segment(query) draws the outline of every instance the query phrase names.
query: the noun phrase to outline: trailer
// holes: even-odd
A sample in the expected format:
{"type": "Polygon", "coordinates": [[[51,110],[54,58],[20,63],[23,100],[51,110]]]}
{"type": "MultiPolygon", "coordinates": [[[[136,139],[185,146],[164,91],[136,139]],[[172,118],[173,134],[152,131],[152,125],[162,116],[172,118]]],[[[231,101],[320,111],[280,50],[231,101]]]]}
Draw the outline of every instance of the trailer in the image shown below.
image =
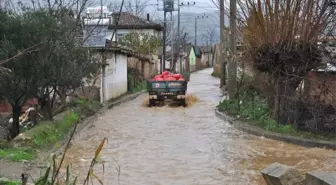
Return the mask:
{"type": "Polygon", "coordinates": [[[188,82],[184,80],[180,80],[182,81],[148,81],[147,89],[149,96],[149,107],[155,106],[158,104],[164,104],[165,101],[172,101],[186,107],[186,98],[187,84],[188,82]]]}

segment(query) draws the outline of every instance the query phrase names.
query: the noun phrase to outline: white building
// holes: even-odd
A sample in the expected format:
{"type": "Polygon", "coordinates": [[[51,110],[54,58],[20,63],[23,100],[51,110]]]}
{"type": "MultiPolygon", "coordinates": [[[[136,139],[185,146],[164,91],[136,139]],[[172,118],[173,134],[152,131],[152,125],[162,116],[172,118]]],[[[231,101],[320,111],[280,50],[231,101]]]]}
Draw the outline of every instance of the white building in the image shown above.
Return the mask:
{"type": "MultiPolygon", "coordinates": [[[[83,19],[84,29],[84,43],[87,47],[98,48],[105,48],[105,44],[110,41],[118,43],[127,34],[134,32],[148,34],[155,36],[160,37],[163,26],[160,25],[151,21],[148,13],[146,19],[139,17],[127,12],[118,13],[114,13],[110,12],[107,8],[103,6],[104,7],[92,7],[87,9],[86,15],[83,19]]],[[[147,66],[153,66],[154,70],[158,64],[157,54],[153,54],[151,58],[151,65],[144,65],[147,66]]],[[[105,92],[104,91],[105,95],[100,96],[108,100],[111,96],[119,93],[119,89],[117,92],[105,92]],[[110,94],[108,93],[113,93],[108,96],[106,94],[110,94]]],[[[118,55],[116,58],[116,64],[119,65],[120,64],[119,60],[124,60],[124,58],[118,55]]],[[[127,59],[126,61],[126,69],[123,73],[125,73],[127,78],[127,59]]],[[[122,68],[121,66],[115,66],[118,70],[122,68]]],[[[142,71],[154,71],[149,69],[147,69],[142,71]]],[[[117,83],[118,82],[113,82],[110,86],[117,83]]],[[[105,88],[110,85],[105,84],[105,88]]],[[[112,76],[107,78],[105,79],[112,78],[112,76]]],[[[121,78],[118,75],[117,79],[121,78]]],[[[116,73],[121,74],[119,71],[116,73]]],[[[108,70],[108,66],[106,70],[108,70]]]]}
{"type": "Polygon", "coordinates": [[[124,94],[128,92],[127,67],[129,57],[133,57],[143,61],[150,61],[152,60],[151,56],[147,55],[140,54],[128,48],[121,46],[114,46],[110,44],[112,43],[107,43],[107,49],[103,48],[96,48],[96,49],[93,55],[99,60],[101,61],[102,65],[100,76],[95,85],[97,87],[100,89],[100,102],[103,103],[109,100],[117,98],[124,94]]]}
{"type": "Polygon", "coordinates": [[[86,44],[93,47],[100,46],[104,46],[106,39],[112,41],[119,41],[127,34],[134,32],[148,34],[159,37],[161,37],[161,33],[163,30],[163,26],[159,24],[155,23],[150,20],[150,16],[148,13],[146,19],[137,16],[127,12],[115,13],[110,12],[105,6],[101,7],[92,7],[87,9],[86,15],[83,19],[85,30],[84,39],[86,39],[86,44]]]}

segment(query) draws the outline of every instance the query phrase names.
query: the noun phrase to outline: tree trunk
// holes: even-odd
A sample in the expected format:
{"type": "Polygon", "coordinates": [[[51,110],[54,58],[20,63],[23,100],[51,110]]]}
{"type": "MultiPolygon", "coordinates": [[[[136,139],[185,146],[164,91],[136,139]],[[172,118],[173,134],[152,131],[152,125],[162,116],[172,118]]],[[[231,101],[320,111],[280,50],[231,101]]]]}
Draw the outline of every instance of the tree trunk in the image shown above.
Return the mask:
{"type": "Polygon", "coordinates": [[[282,85],[281,79],[277,79],[276,82],[276,92],[274,100],[273,117],[275,118],[278,124],[279,125],[280,125],[281,119],[281,105],[280,101],[281,102],[283,86],[282,85]]]}
{"type": "Polygon", "coordinates": [[[43,116],[49,120],[52,121],[53,119],[53,115],[52,110],[51,101],[49,97],[48,96],[45,100],[44,98],[42,102],[41,100],[41,111],[43,112],[43,116]]]}
{"type": "Polygon", "coordinates": [[[21,115],[22,106],[16,105],[12,105],[13,121],[12,127],[12,131],[11,135],[13,139],[14,138],[18,135],[19,135],[20,131],[19,121],[20,113],[21,115]]]}
{"type": "Polygon", "coordinates": [[[51,100],[50,102],[50,98],[48,98],[46,110],[47,115],[47,119],[51,121],[53,120],[53,118],[52,105],[51,106],[52,102],[51,100]]]}
{"type": "Polygon", "coordinates": [[[63,94],[62,92],[60,95],[61,104],[62,106],[66,105],[66,97],[65,93],[63,94]]]}
{"type": "MultiPolygon", "coordinates": [[[[61,104],[61,106],[65,106],[66,104],[66,93],[62,90],[58,92],[60,93],[58,94],[60,98],[61,104]]],[[[84,93],[83,93],[84,95],[86,94],[84,93]]]]}

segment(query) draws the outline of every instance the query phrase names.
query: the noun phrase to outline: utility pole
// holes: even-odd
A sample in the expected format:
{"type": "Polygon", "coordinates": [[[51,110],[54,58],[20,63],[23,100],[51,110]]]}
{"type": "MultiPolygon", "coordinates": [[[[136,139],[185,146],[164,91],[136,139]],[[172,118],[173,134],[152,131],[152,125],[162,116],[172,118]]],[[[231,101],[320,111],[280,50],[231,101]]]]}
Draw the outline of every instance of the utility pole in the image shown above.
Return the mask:
{"type": "MultiPolygon", "coordinates": [[[[157,0],[159,1],[163,1],[163,6],[161,10],[159,7],[158,11],[163,11],[164,13],[164,23],[163,42],[163,54],[161,64],[161,73],[163,69],[164,70],[165,70],[166,48],[166,32],[167,27],[166,25],[167,19],[166,17],[167,13],[171,13],[169,14],[172,15],[172,12],[177,10],[174,7],[174,0],[157,0]]],[[[177,46],[178,46],[175,52],[179,54],[180,48],[180,6],[186,6],[195,5],[195,2],[180,3],[180,0],[178,0],[177,8],[178,14],[178,33],[177,46]]],[[[173,62],[173,68],[175,68],[175,62],[173,62]]]]}
{"type": "Polygon", "coordinates": [[[172,30],[171,39],[171,44],[170,42],[171,46],[171,59],[170,68],[173,70],[171,71],[175,73],[174,57],[175,52],[174,54],[174,41],[173,43],[174,37],[173,38],[174,32],[174,30],[172,30]]]}
{"type": "MultiPolygon", "coordinates": [[[[195,2],[188,2],[184,3],[183,1],[181,4],[180,0],[178,0],[178,23],[177,27],[178,25],[177,31],[178,29],[178,39],[176,44],[177,46],[176,52],[178,56],[179,59],[180,69],[179,73],[181,74],[183,73],[182,68],[183,68],[182,61],[182,56],[180,56],[180,50],[181,52],[180,47],[181,43],[180,22],[180,16],[181,18],[180,11],[180,7],[186,6],[190,6],[195,5],[195,2]]],[[[184,37],[185,39],[185,34],[184,37]]]]}
{"type": "Polygon", "coordinates": [[[235,97],[237,86],[237,72],[236,53],[236,34],[237,30],[236,17],[236,13],[237,9],[236,0],[230,0],[230,30],[231,34],[230,39],[230,58],[228,68],[228,89],[229,99],[233,99],[235,97]]]}
{"type": "Polygon", "coordinates": [[[166,30],[167,26],[166,21],[167,23],[166,16],[166,12],[167,14],[165,7],[164,9],[164,24],[163,39],[163,47],[162,62],[161,69],[161,73],[166,69],[165,65],[166,63],[166,30]]]}
{"type": "MultiPolygon", "coordinates": [[[[177,32],[177,41],[176,45],[177,45],[176,49],[177,59],[175,60],[179,59],[180,68],[179,73],[182,74],[182,63],[180,55],[180,38],[181,40],[180,31],[180,0],[178,0],[178,21],[177,25],[178,23],[177,27],[178,25],[177,32]]],[[[175,64],[174,67],[175,69],[175,64]]]]}
{"type": "Polygon", "coordinates": [[[158,11],[163,11],[164,13],[164,22],[163,39],[163,50],[161,63],[160,68],[160,72],[162,73],[166,68],[165,63],[166,65],[166,41],[167,37],[166,33],[167,29],[167,13],[170,13],[171,16],[174,9],[174,0],[162,0],[163,2],[162,6],[164,7],[160,8],[162,9],[158,8],[158,11]]]}
{"type": "Polygon", "coordinates": [[[138,15],[138,0],[135,0],[135,15],[138,15]]]}
{"type": "MultiPolygon", "coordinates": [[[[208,65],[211,65],[210,64],[210,54],[209,43],[207,39],[206,42],[207,49],[208,61],[208,65]]],[[[209,67],[210,66],[208,66],[208,67],[209,67]]]]}
{"type": "Polygon", "coordinates": [[[203,19],[208,18],[208,16],[204,14],[201,16],[196,16],[195,19],[195,47],[197,47],[197,20],[199,19],[203,19]]]}
{"type": "Polygon", "coordinates": [[[225,40],[224,35],[225,25],[224,14],[225,16],[224,9],[224,0],[220,0],[220,58],[220,87],[223,88],[223,92],[225,91],[224,87],[226,84],[226,60],[224,52],[225,52],[225,40]]]}
{"type": "Polygon", "coordinates": [[[195,35],[195,39],[194,44],[196,48],[197,42],[197,17],[199,16],[195,17],[195,29],[194,27],[195,31],[194,29],[195,35]]]}

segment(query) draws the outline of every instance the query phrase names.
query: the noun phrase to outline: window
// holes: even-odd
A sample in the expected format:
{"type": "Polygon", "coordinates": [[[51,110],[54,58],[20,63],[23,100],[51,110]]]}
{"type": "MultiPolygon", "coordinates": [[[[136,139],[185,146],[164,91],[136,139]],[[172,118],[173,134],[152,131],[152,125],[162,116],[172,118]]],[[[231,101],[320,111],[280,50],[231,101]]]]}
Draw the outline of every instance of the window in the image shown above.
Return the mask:
{"type": "Polygon", "coordinates": [[[119,34],[118,32],[117,37],[117,41],[120,42],[121,42],[125,35],[126,34],[119,34]]]}

